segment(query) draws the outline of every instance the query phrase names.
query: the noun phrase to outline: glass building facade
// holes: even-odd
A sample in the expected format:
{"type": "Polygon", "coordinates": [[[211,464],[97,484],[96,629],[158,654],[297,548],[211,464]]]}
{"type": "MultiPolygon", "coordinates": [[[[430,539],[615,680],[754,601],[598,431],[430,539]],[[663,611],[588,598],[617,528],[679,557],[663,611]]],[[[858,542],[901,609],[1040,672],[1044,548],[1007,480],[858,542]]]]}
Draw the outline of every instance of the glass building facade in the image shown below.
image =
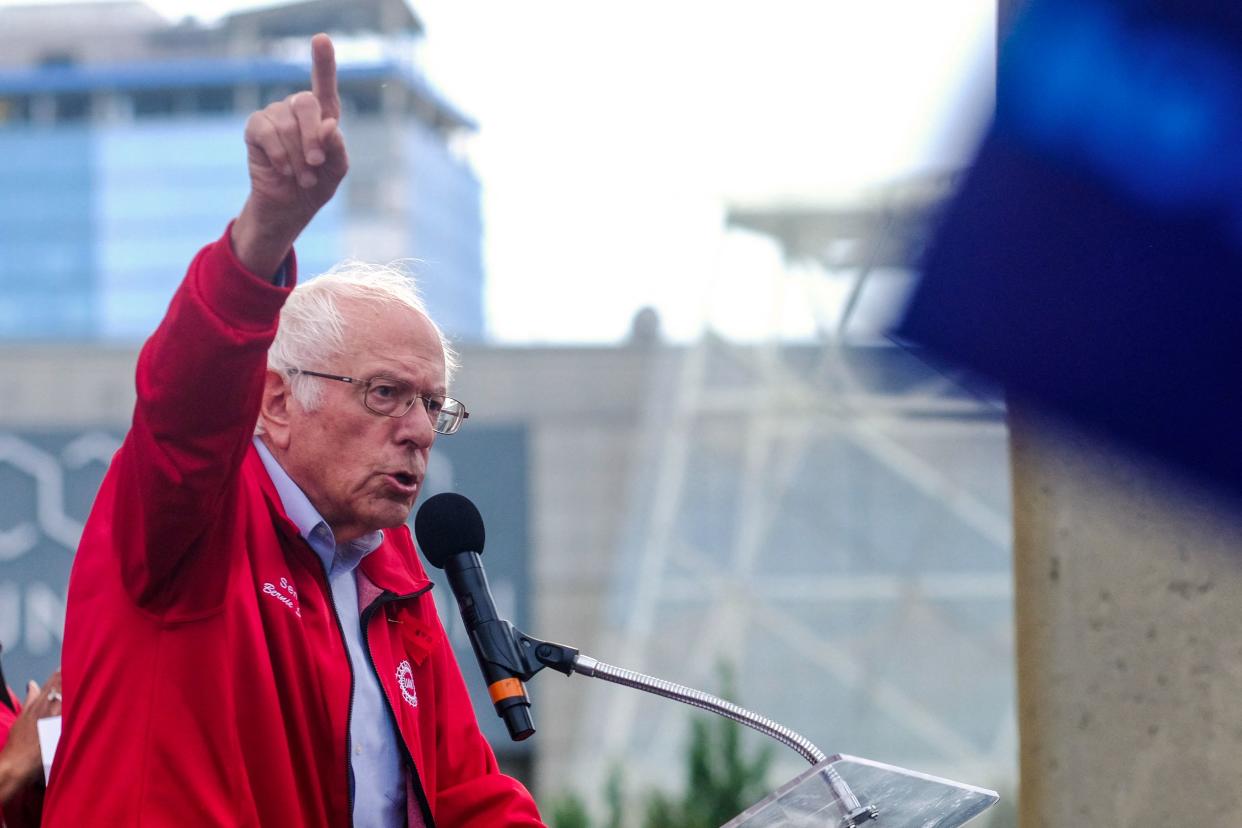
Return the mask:
{"type": "MultiPolygon", "coordinates": [[[[220,235],[248,194],[243,128],[250,111],[308,85],[309,55],[286,60],[292,35],[281,49],[253,47],[257,54],[79,63],[70,57],[34,65],[0,67],[0,264],[0,340],[139,340],[153,330],[194,252],[220,235]]],[[[347,257],[372,261],[409,260],[434,316],[456,340],[483,338],[480,186],[469,164],[452,149],[474,125],[428,88],[402,49],[363,49],[385,40],[353,34],[339,39],[339,77],[352,167],[341,192],[317,217],[296,245],[303,279],[347,257]]],[[[52,23],[58,10],[50,6],[45,14],[52,23]]]]}

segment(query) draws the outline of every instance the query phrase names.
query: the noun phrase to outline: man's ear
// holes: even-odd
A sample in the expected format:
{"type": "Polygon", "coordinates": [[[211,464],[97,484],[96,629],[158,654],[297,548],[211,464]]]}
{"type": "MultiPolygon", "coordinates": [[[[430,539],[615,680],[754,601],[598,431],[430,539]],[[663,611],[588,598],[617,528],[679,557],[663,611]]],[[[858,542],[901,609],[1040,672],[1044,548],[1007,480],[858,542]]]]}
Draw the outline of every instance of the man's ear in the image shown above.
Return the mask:
{"type": "Polygon", "coordinates": [[[292,398],[288,378],[280,372],[268,368],[266,373],[259,418],[268,441],[278,449],[288,449],[291,406],[295,404],[292,398]]]}

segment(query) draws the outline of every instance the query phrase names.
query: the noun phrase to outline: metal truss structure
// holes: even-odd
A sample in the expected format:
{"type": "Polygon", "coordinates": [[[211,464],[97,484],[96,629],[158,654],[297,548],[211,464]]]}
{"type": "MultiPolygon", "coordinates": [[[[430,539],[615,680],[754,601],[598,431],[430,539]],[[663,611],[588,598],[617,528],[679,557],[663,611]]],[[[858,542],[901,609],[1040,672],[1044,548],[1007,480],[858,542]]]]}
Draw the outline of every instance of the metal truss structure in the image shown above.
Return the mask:
{"type": "MultiPolygon", "coordinates": [[[[996,787],[1011,784],[1016,761],[1012,640],[1009,481],[1003,404],[950,369],[934,367],[899,346],[855,343],[850,319],[878,268],[912,269],[952,179],[943,177],[885,191],[851,207],[800,206],[734,210],[732,224],[777,238],[788,263],[813,263],[827,277],[850,279],[845,301],[835,307],[817,307],[818,337],[793,343],[775,329],[760,343],[739,344],[708,334],[665,376],[652,378],[644,434],[649,435],[629,490],[628,530],[616,557],[616,591],[598,653],[612,662],[686,684],[718,690],[717,663],[733,665],[741,703],[803,733],[830,752],[849,752],[996,787]]],[[[669,787],[680,775],[688,712],[606,686],[593,691],[572,761],[584,792],[594,795],[616,761],[639,786],[669,787]]],[[[782,779],[796,771],[797,757],[778,754],[782,779]]]]}

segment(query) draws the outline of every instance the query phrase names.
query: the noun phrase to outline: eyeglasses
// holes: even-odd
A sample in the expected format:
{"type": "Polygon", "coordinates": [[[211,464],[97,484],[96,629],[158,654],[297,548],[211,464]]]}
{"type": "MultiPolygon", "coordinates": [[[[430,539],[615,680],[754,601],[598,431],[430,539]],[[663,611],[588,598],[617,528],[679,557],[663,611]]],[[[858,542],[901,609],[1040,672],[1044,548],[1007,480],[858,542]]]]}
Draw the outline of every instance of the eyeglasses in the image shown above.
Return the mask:
{"type": "Polygon", "coordinates": [[[399,419],[407,414],[417,400],[422,400],[433,430],[446,436],[455,433],[469,414],[462,402],[444,395],[418,393],[411,384],[388,377],[375,377],[365,380],[300,369],[289,369],[287,373],[323,378],[357,385],[363,387],[363,401],[366,408],[376,414],[399,419]]]}

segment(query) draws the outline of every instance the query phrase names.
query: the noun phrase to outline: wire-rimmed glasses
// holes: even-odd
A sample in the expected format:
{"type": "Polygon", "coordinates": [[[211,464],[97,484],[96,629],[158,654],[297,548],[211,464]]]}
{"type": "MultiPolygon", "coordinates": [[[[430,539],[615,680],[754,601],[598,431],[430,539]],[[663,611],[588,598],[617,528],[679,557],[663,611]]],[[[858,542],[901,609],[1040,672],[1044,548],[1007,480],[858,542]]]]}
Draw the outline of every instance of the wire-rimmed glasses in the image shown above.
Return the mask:
{"type": "Polygon", "coordinates": [[[453,398],[440,394],[419,393],[411,384],[387,376],[376,376],[367,380],[295,368],[287,370],[291,376],[299,374],[353,384],[363,389],[363,403],[368,410],[383,416],[398,418],[405,416],[417,401],[422,400],[433,430],[441,434],[449,435],[455,433],[469,414],[463,403],[453,398]]]}

